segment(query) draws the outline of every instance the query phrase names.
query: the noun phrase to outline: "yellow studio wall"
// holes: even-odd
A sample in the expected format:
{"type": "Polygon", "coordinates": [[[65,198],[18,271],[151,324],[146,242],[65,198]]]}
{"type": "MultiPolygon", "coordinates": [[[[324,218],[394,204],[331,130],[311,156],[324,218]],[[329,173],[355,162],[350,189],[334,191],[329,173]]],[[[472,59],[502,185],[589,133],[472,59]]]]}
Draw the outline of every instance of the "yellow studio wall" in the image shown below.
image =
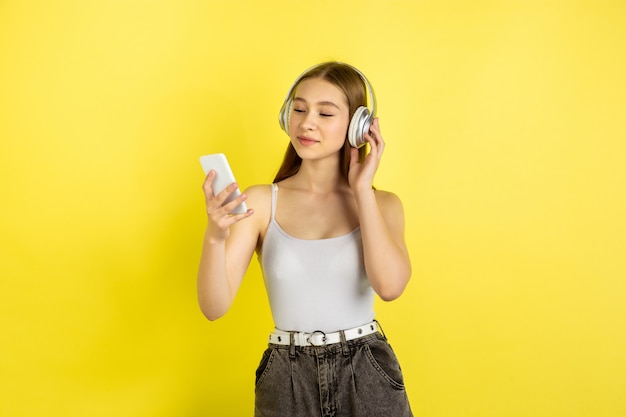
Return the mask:
{"type": "Polygon", "coordinates": [[[254,373],[272,323],[256,258],[231,311],[216,323],[205,321],[196,304],[195,277],[205,219],[198,155],[225,151],[242,187],[271,181],[288,141],[277,125],[277,112],[292,81],[305,67],[329,58],[351,62],[366,73],[377,92],[382,132],[388,144],[375,185],[395,192],[404,200],[414,275],[406,293],[394,303],[377,303],[378,316],[402,364],[415,416],[436,417],[626,417],[626,47],[626,4],[622,1],[355,1],[306,3],[285,1],[0,1],[0,240],[0,417],[45,416],[252,416],[254,373]]]}

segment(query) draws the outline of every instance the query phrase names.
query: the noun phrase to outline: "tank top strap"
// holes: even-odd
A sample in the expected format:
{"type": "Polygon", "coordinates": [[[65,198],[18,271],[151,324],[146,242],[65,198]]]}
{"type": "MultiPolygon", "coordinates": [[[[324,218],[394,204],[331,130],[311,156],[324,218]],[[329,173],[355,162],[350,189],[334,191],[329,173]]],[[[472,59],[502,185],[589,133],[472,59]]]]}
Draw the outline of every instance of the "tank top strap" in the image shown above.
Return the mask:
{"type": "Polygon", "coordinates": [[[278,186],[276,183],[272,183],[271,188],[271,195],[272,199],[271,206],[271,219],[275,221],[275,215],[277,202],[278,186]]]}

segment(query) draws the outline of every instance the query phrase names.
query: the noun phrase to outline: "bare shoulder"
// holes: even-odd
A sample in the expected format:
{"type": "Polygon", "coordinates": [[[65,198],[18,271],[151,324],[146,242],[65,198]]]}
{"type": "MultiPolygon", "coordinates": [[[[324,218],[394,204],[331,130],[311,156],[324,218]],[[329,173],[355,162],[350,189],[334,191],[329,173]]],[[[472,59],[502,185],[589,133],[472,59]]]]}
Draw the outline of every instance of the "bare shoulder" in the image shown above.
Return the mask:
{"type": "Polygon", "coordinates": [[[376,190],[375,195],[378,206],[381,213],[390,230],[396,237],[403,247],[405,247],[403,235],[404,237],[405,220],[404,209],[400,199],[395,193],[380,190],[376,190]]]}
{"type": "Polygon", "coordinates": [[[245,189],[244,192],[247,196],[247,204],[249,208],[253,208],[257,213],[267,210],[271,210],[271,185],[267,184],[260,184],[251,186],[245,189]]]}
{"type": "Polygon", "coordinates": [[[271,185],[267,184],[262,184],[260,185],[254,185],[249,187],[244,190],[244,194],[246,194],[247,198],[246,204],[248,208],[254,210],[254,215],[252,216],[259,228],[259,231],[263,234],[269,223],[271,215],[271,185]]]}
{"type": "Polygon", "coordinates": [[[403,207],[402,203],[400,199],[397,195],[392,192],[381,190],[375,190],[375,194],[376,200],[381,210],[384,214],[388,214],[395,215],[403,213],[403,207]]]}
{"type": "Polygon", "coordinates": [[[262,198],[266,197],[271,198],[271,184],[259,184],[257,185],[253,185],[246,188],[244,192],[250,197],[257,197],[262,198]]]}

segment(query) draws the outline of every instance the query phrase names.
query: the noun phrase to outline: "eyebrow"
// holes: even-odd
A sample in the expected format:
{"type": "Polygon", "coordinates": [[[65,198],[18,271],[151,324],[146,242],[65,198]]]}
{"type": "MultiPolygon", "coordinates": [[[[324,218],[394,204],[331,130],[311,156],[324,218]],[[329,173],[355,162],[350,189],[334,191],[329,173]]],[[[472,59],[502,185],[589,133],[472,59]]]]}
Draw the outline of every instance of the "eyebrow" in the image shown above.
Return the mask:
{"type": "MultiPolygon", "coordinates": [[[[338,105],[331,101],[321,101],[316,103],[318,105],[329,105],[334,107],[338,109],[340,109],[340,107],[338,105]]],[[[293,101],[298,101],[306,103],[308,102],[303,98],[299,97],[294,97],[293,101]]]]}

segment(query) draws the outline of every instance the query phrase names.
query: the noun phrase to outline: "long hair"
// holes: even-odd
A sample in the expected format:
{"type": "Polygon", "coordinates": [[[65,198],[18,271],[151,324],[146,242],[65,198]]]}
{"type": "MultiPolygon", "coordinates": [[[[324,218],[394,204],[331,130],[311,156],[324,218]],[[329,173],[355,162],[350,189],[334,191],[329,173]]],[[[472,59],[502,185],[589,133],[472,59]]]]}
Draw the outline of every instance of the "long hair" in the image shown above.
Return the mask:
{"type": "MultiPolygon", "coordinates": [[[[325,62],[313,68],[308,72],[301,76],[297,84],[293,86],[292,90],[294,93],[298,84],[304,80],[308,79],[317,78],[322,79],[336,86],[343,91],[348,101],[350,120],[359,106],[367,106],[366,98],[367,94],[365,85],[361,77],[351,66],[337,62],[325,62]]],[[[274,179],[274,183],[281,181],[294,175],[299,171],[302,161],[296,152],[292,144],[289,143],[281,165],[274,179]]],[[[351,147],[348,141],[346,132],[346,136],[343,146],[340,151],[339,162],[339,170],[347,181],[350,162],[350,151],[351,147]]],[[[363,161],[367,152],[366,146],[362,146],[359,150],[359,162],[363,161]]]]}

